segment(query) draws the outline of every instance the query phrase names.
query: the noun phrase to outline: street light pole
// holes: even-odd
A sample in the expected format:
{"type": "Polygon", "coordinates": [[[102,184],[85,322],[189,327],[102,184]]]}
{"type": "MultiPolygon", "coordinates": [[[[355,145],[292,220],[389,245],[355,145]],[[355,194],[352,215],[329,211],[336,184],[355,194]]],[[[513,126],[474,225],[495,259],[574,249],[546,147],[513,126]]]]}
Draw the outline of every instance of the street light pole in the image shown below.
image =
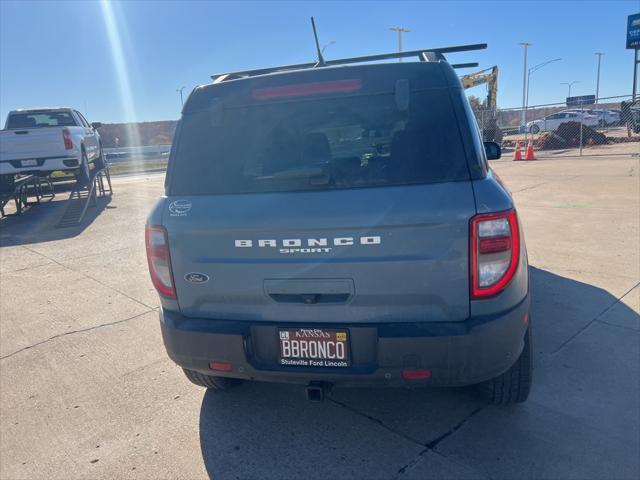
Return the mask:
{"type": "Polygon", "coordinates": [[[633,81],[632,98],[632,102],[636,103],[635,102],[636,100],[637,84],[637,75],[638,65],[640,62],[639,56],[639,52],[640,50],[636,48],[634,51],[634,66],[633,81]]]}
{"type": "Polygon", "coordinates": [[[321,54],[324,54],[325,49],[330,46],[336,43],[336,41],[335,40],[331,40],[331,41],[324,45],[321,50],[321,54]]]}
{"type": "Polygon", "coordinates": [[[526,123],[526,114],[525,109],[526,99],[527,77],[527,57],[528,47],[532,45],[532,43],[522,42],[520,43],[524,48],[524,58],[523,81],[523,95],[522,106],[521,125],[523,129],[526,123]]]}
{"type": "Polygon", "coordinates": [[[571,89],[572,85],[578,83],[582,83],[579,81],[574,81],[570,82],[562,82],[559,84],[563,84],[568,86],[568,97],[571,97],[571,89]]]}
{"type": "MultiPolygon", "coordinates": [[[[557,58],[552,60],[547,61],[534,66],[528,69],[526,82],[526,90],[525,101],[524,112],[526,118],[526,113],[528,109],[528,101],[530,85],[530,78],[531,74],[545,66],[551,63],[562,60],[561,58],[557,58]]],[[[526,125],[525,123],[525,136],[526,134],[526,125]]]]}
{"type": "Polygon", "coordinates": [[[187,87],[183,86],[180,88],[176,89],[176,92],[179,92],[180,96],[181,104],[182,107],[184,105],[183,98],[183,90],[187,87]]]}
{"type": "Polygon", "coordinates": [[[599,98],[599,91],[600,77],[601,63],[601,59],[604,54],[605,53],[599,52],[595,52],[595,56],[596,54],[598,58],[597,67],[597,79],[596,88],[595,103],[598,104],[599,98]]]}
{"type": "MultiPolygon", "coordinates": [[[[403,28],[399,26],[394,26],[396,27],[390,27],[389,30],[397,32],[398,38],[398,49],[399,53],[402,53],[403,49],[402,38],[403,33],[406,33],[411,31],[411,30],[403,28]]],[[[398,62],[402,62],[402,58],[400,57],[398,62]]]]}

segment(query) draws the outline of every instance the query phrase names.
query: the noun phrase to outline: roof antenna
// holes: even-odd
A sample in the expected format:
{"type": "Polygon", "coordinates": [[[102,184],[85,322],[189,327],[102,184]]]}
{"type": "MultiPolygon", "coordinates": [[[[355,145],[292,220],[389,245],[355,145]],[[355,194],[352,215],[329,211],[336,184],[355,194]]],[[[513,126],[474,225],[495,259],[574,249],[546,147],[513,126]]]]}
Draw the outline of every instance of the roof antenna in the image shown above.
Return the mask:
{"type": "Polygon", "coordinates": [[[318,59],[318,63],[315,65],[320,67],[325,66],[325,62],[320,48],[318,38],[315,24],[314,17],[311,17],[311,21],[313,30],[314,37],[317,51],[318,59]]]}

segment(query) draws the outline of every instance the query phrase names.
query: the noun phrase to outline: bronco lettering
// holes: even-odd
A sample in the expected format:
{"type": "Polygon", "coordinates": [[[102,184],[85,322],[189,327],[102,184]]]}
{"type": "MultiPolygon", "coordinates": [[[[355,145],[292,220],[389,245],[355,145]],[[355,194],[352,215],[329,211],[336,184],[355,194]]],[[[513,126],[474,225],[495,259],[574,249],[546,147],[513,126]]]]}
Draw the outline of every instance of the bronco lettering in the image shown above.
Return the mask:
{"type": "Polygon", "coordinates": [[[249,239],[239,239],[234,241],[235,248],[251,248],[256,246],[260,248],[276,248],[280,247],[280,253],[325,253],[331,250],[331,248],[313,248],[316,247],[327,247],[330,241],[334,246],[373,245],[381,245],[381,236],[364,236],[362,237],[339,237],[331,239],[323,238],[309,238],[305,239],[295,238],[289,238],[280,240],[270,239],[259,239],[256,241],[249,239]],[[309,248],[299,248],[304,246],[309,248]]]}

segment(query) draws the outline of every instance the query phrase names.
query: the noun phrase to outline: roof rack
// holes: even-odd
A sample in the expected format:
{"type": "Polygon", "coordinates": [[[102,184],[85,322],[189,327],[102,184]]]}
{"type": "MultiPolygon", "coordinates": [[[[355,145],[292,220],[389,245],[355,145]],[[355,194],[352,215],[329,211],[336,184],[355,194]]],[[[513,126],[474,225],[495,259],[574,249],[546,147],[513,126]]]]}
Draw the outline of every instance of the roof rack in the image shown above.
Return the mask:
{"type": "MultiPolygon", "coordinates": [[[[400,58],[416,57],[421,61],[433,62],[442,61],[447,61],[443,54],[467,51],[481,50],[487,48],[487,44],[483,43],[436,48],[431,48],[408,51],[365,56],[331,60],[325,60],[323,66],[329,66],[362,63],[379,61],[400,58]]],[[[217,74],[211,76],[215,83],[219,83],[227,80],[266,74],[276,72],[292,70],[307,69],[321,66],[318,62],[287,65],[282,66],[217,74]]],[[[452,68],[465,68],[478,67],[478,62],[469,63],[451,64],[452,68]]]]}

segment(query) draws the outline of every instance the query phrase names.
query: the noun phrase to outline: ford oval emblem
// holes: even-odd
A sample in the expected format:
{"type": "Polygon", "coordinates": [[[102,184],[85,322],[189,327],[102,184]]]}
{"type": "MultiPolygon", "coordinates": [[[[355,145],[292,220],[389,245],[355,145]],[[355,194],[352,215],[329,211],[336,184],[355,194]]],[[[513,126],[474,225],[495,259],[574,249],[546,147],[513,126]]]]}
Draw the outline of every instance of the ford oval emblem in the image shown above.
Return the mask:
{"type": "Polygon", "coordinates": [[[184,277],[186,281],[191,283],[194,284],[201,284],[205,283],[209,281],[209,276],[205,274],[201,273],[193,272],[185,275],[184,277]]]}

